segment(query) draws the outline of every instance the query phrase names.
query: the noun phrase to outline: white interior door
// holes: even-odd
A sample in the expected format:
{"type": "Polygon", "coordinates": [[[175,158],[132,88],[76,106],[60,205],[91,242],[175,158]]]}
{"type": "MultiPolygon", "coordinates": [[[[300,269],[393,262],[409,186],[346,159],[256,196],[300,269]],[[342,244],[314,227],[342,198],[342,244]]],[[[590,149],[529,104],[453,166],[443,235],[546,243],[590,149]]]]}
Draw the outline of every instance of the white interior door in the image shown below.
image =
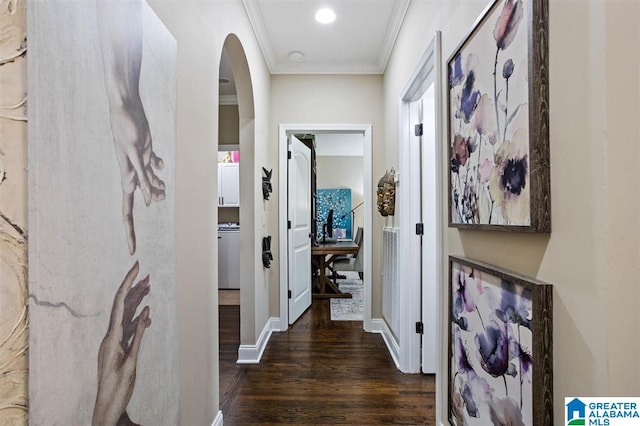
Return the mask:
{"type": "MultiPolygon", "coordinates": [[[[442,96],[440,69],[440,33],[436,32],[435,36],[421,57],[402,93],[401,102],[401,135],[400,166],[405,182],[400,184],[400,219],[405,254],[399,260],[401,269],[407,278],[402,282],[405,287],[401,335],[406,339],[400,339],[399,348],[400,369],[405,372],[435,373],[442,370],[441,342],[442,294],[443,281],[442,260],[442,209],[443,203],[440,178],[442,154],[441,150],[442,130],[440,124],[442,107],[439,100],[442,96]],[[407,232],[414,233],[413,226],[417,223],[422,223],[422,234],[417,243],[407,232]],[[422,334],[411,335],[408,331],[415,321],[422,323],[422,334]],[[417,124],[423,125],[416,129],[417,124]]],[[[442,382],[436,373],[437,394],[442,395],[442,382]]]]}
{"type": "Polygon", "coordinates": [[[428,374],[436,373],[439,347],[437,338],[438,310],[438,296],[437,289],[439,278],[439,263],[441,256],[438,252],[439,242],[440,204],[438,194],[438,189],[440,184],[438,163],[440,158],[436,135],[435,118],[434,84],[431,84],[421,100],[420,121],[423,125],[421,160],[421,221],[424,225],[424,235],[422,239],[421,283],[423,332],[422,339],[422,355],[421,364],[423,373],[428,374]]]}
{"type": "Polygon", "coordinates": [[[289,136],[289,149],[291,157],[288,162],[288,215],[291,226],[288,233],[288,252],[289,263],[288,278],[289,300],[289,324],[293,324],[311,304],[312,299],[311,278],[311,169],[311,150],[294,136],[289,136]]]}

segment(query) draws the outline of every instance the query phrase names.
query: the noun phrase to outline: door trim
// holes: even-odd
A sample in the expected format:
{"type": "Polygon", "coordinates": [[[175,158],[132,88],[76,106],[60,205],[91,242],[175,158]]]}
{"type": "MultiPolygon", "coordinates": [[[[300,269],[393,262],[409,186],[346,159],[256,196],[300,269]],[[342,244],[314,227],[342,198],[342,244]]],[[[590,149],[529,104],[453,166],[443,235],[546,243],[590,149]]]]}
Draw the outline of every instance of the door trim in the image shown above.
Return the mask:
{"type": "MultiPolygon", "coordinates": [[[[365,232],[372,233],[372,211],[373,207],[372,186],[372,124],[279,124],[278,166],[279,214],[278,218],[279,230],[279,267],[280,271],[279,314],[279,331],[286,331],[288,327],[288,255],[287,222],[288,190],[286,170],[288,170],[287,157],[288,142],[287,135],[294,133],[360,133],[364,135],[364,156],[363,179],[364,201],[363,210],[365,232]]],[[[363,255],[364,290],[363,299],[364,306],[363,321],[363,329],[369,333],[372,329],[371,311],[372,307],[371,295],[372,269],[372,239],[370,235],[364,238],[363,255]]]]}

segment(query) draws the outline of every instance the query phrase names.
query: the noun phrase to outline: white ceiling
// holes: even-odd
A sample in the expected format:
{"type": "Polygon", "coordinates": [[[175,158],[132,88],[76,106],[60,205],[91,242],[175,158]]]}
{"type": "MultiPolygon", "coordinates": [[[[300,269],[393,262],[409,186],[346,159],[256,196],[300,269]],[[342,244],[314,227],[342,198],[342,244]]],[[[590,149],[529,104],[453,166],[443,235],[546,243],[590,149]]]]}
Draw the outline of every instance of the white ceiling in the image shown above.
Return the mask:
{"type": "Polygon", "coordinates": [[[379,74],[383,73],[410,0],[242,0],[271,73],[276,74],[315,74],[320,73],[379,74]],[[313,19],[316,11],[323,7],[331,7],[338,17],[332,24],[320,24],[313,19]],[[304,54],[304,61],[300,62],[290,61],[289,54],[295,51],[304,54]]]}

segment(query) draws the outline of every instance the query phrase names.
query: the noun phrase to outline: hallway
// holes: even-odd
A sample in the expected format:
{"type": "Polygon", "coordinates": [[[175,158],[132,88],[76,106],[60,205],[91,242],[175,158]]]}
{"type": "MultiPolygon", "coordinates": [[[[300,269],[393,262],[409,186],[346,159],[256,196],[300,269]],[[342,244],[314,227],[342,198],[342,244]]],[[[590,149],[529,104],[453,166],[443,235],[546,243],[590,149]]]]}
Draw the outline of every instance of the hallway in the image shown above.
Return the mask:
{"type": "Polygon", "coordinates": [[[239,340],[239,306],[220,306],[220,384],[221,396],[220,407],[223,413],[225,425],[272,424],[357,424],[361,425],[388,424],[430,425],[435,423],[435,376],[401,374],[396,368],[380,335],[364,332],[360,321],[330,321],[329,300],[313,300],[312,306],[286,333],[273,333],[259,365],[235,365],[239,340]]]}

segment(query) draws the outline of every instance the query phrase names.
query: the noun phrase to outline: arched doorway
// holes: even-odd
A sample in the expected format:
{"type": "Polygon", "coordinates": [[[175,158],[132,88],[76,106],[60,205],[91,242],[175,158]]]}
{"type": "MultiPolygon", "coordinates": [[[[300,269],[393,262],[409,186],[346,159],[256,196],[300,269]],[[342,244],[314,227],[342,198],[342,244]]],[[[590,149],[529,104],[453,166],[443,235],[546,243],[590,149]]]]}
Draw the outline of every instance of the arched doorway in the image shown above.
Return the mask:
{"type": "MultiPolygon", "coordinates": [[[[220,131],[218,144],[223,143],[226,148],[237,144],[237,150],[240,154],[236,160],[238,164],[237,181],[239,197],[231,209],[221,215],[219,209],[219,222],[239,223],[239,248],[237,252],[238,273],[237,277],[239,293],[240,346],[252,338],[255,291],[253,287],[255,269],[254,261],[256,257],[255,200],[256,183],[253,177],[254,163],[255,125],[255,116],[252,81],[245,52],[239,39],[235,34],[229,34],[225,40],[221,57],[219,77],[222,89],[226,79],[235,82],[235,93],[222,95],[220,105],[236,104],[237,116],[231,119],[235,127],[237,140],[234,145],[228,140],[220,140],[220,131]]],[[[221,119],[229,119],[230,115],[220,114],[221,119]]],[[[222,235],[218,230],[218,239],[222,235]]],[[[219,122],[219,130],[223,124],[219,122]]]]}

